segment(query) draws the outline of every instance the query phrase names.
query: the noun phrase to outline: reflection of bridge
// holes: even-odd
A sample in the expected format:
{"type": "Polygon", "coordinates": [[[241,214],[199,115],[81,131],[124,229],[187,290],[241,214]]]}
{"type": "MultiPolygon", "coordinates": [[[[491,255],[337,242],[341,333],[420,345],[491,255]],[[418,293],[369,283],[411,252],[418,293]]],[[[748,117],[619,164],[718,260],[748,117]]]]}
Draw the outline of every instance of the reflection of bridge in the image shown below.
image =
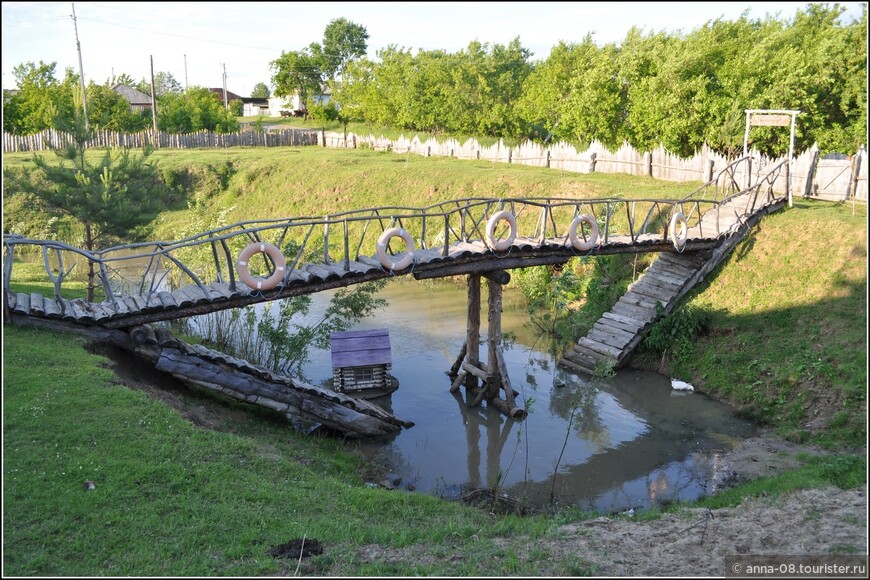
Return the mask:
{"type": "MultiPolygon", "coordinates": [[[[447,201],[422,208],[388,207],[351,211],[328,216],[249,221],[221,227],[177,241],[130,244],[92,252],[57,242],[4,235],[4,272],[5,312],[8,317],[61,322],[106,329],[128,329],[149,323],[204,314],[401,275],[412,275],[418,279],[462,275],[478,281],[484,275],[499,287],[509,279],[504,270],[565,262],[571,258],[622,253],[665,252],[688,256],[716,248],[785,199],[774,194],[773,184],[788,165],[781,161],[758,184],[742,189],[736,181],[740,159],[686,198],[678,200],[616,198],[602,199],[515,198],[507,199],[476,198],[447,201]],[[41,255],[47,279],[54,285],[54,296],[14,291],[16,257],[41,255]],[[79,260],[85,262],[90,278],[101,285],[105,299],[99,302],[62,298],[63,285],[79,260]],[[131,281],[120,274],[130,270],[139,272],[131,281]]],[[[619,339],[634,339],[647,323],[633,326],[625,321],[629,314],[648,313],[656,299],[668,308],[685,292],[686,280],[674,281],[672,272],[662,278],[661,287],[675,286],[677,292],[648,292],[646,298],[625,307],[616,317],[619,339]]],[[[587,352],[577,352],[564,365],[589,372],[601,357],[623,358],[623,350],[611,339],[587,352]]],[[[499,370],[482,368],[474,375],[498,380],[499,370]]],[[[469,336],[477,332],[469,311],[469,336]]],[[[477,366],[478,360],[469,348],[468,361],[477,366]]],[[[500,301],[492,307],[500,319],[500,301]]]]}

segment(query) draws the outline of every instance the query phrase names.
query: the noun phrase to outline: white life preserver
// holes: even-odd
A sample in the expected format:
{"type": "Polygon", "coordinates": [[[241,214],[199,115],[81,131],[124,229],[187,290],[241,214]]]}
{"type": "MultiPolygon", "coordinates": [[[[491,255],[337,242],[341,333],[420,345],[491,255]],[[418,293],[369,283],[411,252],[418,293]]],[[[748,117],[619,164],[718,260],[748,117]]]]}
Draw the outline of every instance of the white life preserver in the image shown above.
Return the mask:
{"type": "Polygon", "coordinates": [[[686,243],[688,232],[688,226],[687,221],[682,212],[678,212],[673,215],[670,224],[670,233],[672,241],[677,250],[682,250],[686,243]],[[677,226],[679,225],[680,232],[677,234],[677,226]]]}
{"type": "Polygon", "coordinates": [[[596,245],[599,235],[599,226],[596,219],[591,214],[583,214],[575,217],[570,226],[569,231],[569,237],[572,247],[579,251],[587,251],[592,249],[596,245]],[[578,229],[582,223],[586,223],[590,229],[588,240],[584,242],[579,239],[578,233],[578,229]]]}
{"type": "Polygon", "coordinates": [[[392,227],[384,231],[379,238],[377,244],[377,255],[382,265],[389,270],[403,270],[412,264],[414,260],[414,253],[415,247],[413,239],[407,231],[401,228],[392,227]],[[400,236],[405,243],[407,250],[407,254],[398,260],[394,260],[385,252],[391,238],[396,236],[400,236]]]}
{"type": "Polygon", "coordinates": [[[517,227],[516,220],[512,213],[506,210],[503,210],[496,213],[488,220],[486,228],[486,241],[488,246],[494,250],[501,251],[505,250],[511,247],[515,240],[517,233],[517,227]],[[510,228],[510,232],[507,238],[500,240],[494,239],[494,232],[497,225],[502,220],[508,221],[510,228]]]}
{"type": "Polygon", "coordinates": [[[286,260],[279,248],[271,244],[263,242],[256,242],[243,249],[239,255],[236,265],[239,278],[247,285],[253,289],[262,290],[266,290],[274,288],[283,280],[286,268],[286,260]],[[271,257],[275,264],[275,269],[273,273],[270,277],[265,279],[252,276],[248,266],[249,259],[256,253],[264,253],[271,257]]]}

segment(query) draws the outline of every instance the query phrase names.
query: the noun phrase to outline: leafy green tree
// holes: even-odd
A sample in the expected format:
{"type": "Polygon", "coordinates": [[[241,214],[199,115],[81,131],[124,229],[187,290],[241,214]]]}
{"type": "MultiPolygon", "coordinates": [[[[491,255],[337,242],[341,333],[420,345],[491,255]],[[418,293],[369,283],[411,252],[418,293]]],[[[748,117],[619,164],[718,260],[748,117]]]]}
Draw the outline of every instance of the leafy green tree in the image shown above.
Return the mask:
{"type": "Polygon", "coordinates": [[[322,85],[322,79],[321,60],[307,48],[298,51],[282,52],[281,56],[270,63],[270,69],[274,71],[272,78],[272,83],[275,88],[274,94],[279,97],[290,97],[298,94],[301,102],[306,102],[312,96],[320,94],[322,85]]]}
{"type": "MultiPolygon", "coordinates": [[[[96,162],[89,161],[85,153],[87,141],[93,133],[84,128],[83,116],[79,115],[73,126],[63,128],[74,138],[68,146],[54,150],[58,160],[51,163],[38,154],[33,157],[34,170],[7,175],[21,191],[35,196],[51,211],[72,217],[84,227],[84,249],[94,251],[108,244],[108,240],[136,238],[141,234],[141,228],[153,220],[166,201],[166,191],[156,167],[147,161],[150,150],[143,150],[142,155],[133,155],[129,149],[107,149],[96,162]]],[[[89,261],[87,299],[93,302],[95,285],[95,264],[89,261]]]]}
{"type": "Polygon", "coordinates": [[[341,17],[333,20],[325,27],[322,45],[312,44],[311,49],[313,53],[321,59],[321,70],[326,77],[333,81],[338,77],[342,76],[346,67],[349,62],[366,54],[369,35],[365,27],[341,17]]]}
{"type": "Polygon", "coordinates": [[[116,84],[124,84],[131,87],[136,87],[137,84],[132,77],[132,76],[126,73],[122,73],[109,80],[110,87],[116,84]]]}
{"type": "Polygon", "coordinates": [[[36,133],[56,126],[56,120],[61,119],[69,122],[74,116],[74,96],[80,92],[78,78],[71,69],[67,69],[65,79],[61,82],[55,78],[56,63],[48,64],[40,61],[38,65],[31,62],[21,64],[13,68],[13,72],[18,90],[3,104],[3,127],[5,132],[21,135],[36,133]]]}
{"type": "Polygon", "coordinates": [[[271,94],[270,90],[266,84],[262,82],[258,82],[254,87],[251,93],[251,98],[270,98],[271,94]]]}
{"type": "Polygon", "coordinates": [[[242,100],[238,99],[234,99],[230,101],[229,100],[228,105],[229,113],[234,116],[239,117],[243,115],[244,109],[244,104],[242,100]]]}
{"type": "MultiPolygon", "coordinates": [[[[184,90],[180,82],[176,80],[170,72],[160,71],[154,74],[154,91],[157,98],[169,94],[178,95],[182,94],[184,90]]],[[[144,78],[134,87],[140,91],[151,96],[151,83],[149,79],[144,78]]]]}
{"type": "Polygon", "coordinates": [[[217,99],[206,87],[192,87],[182,94],[168,93],[158,98],[158,128],[162,131],[173,133],[187,133],[205,130],[221,133],[239,131],[239,123],[235,116],[224,108],[223,103],[217,99]]]}
{"type": "Polygon", "coordinates": [[[90,125],[96,129],[105,129],[120,132],[137,132],[148,128],[151,124],[151,117],[150,110],[139,112],[131,111],[130,105],[122,96],[107,85],[98,85],[91,83],[88,87],[87,93],[88,115],[90,125]]]}

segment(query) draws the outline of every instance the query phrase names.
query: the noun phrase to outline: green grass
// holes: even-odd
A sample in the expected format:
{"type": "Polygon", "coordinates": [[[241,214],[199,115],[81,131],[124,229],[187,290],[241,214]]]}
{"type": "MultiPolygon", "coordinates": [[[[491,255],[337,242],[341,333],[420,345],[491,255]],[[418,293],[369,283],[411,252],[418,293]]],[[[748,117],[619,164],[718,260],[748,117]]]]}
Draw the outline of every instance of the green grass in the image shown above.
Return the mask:
{"type": "Polygon", "coordinates": [[[706,283],[692,292],[691,305],[714,313],[709,334],[696,340],[672,362],[672,372],[716,397],[734,404],[744,416],[777,428],[781,434],[796,442],[812,441],[833,449],[858,448],[866,444],[867,345],[866,341],[867,205],[857,206],[854,214],[851,206],[799,199],[794,206],[765,218],[751,235],[741,242],[723,266],[709,276],[706,283]]]}
{"type": "MultiPolygon", "coordinates": [[[[308,573],[316,572],[319,566],[338,567],[346,573],[378,573],[378,567],[356,569],[346,561],[359,546],[370,544],[399,548],[412,545],[467,546],[466,572],[498,574],[502,565],[477,556],[471,544],[479,545],[481,555],[492,549],[491,538],[503,535],[544,534],[550,525],[546,518],[500,517],[495,523],[483,512],[429,496],[367,488],[361,475],[365,468],[361,459],[342,450],[339,441],[298,435],[284,421],[272,420],[255,411],[239,411],[225,418],[221,432],[195,426],[173,408],[143,392],[120,386],[103,357],[86,352],[79,340],[53,331],[10,326],[4,327],[4,569],[6,574],[43,576],[138,575],[215,575],[244,576],[283,573],[289,565],[266,554],[269,547],[297,538],[316,539],[328,548],[321,564],[311,561],[308,573]],[[85,479],[96,483],[93,491],[83,490],[85,479]]],[[[393,573],[433,575],[462,572],[454,562],[393,564],[393,573]]],[[[517,573],[535,574],[533,563],[517,562],[517,573]]],[[[201,398],[191,406],[210,404],[201,398]]]]}

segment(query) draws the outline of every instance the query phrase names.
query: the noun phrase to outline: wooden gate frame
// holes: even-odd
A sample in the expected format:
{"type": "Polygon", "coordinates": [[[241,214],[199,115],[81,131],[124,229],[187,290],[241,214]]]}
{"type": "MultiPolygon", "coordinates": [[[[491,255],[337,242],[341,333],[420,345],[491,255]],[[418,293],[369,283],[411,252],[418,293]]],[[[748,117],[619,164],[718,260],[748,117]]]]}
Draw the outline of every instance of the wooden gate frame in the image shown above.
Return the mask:
{"type": "MultiPolygon", "coordinates": [[[[789,161],[789,168],[786,186],[788,197],[789,207],[793,207],[793,202],[791,182],[792,173],[791,168],[794,156],[794,147],[796,116],[802,112],[798,110],[749,109],[748,109],[745,110],[746,118],[743,152],[745,158],[748,154],[748,139],[751,126],[790,126],[790,141],[788,157],[789,161]]],[[[746,187],[751,186],[751,171],[748,180],[746,187]]]]}

